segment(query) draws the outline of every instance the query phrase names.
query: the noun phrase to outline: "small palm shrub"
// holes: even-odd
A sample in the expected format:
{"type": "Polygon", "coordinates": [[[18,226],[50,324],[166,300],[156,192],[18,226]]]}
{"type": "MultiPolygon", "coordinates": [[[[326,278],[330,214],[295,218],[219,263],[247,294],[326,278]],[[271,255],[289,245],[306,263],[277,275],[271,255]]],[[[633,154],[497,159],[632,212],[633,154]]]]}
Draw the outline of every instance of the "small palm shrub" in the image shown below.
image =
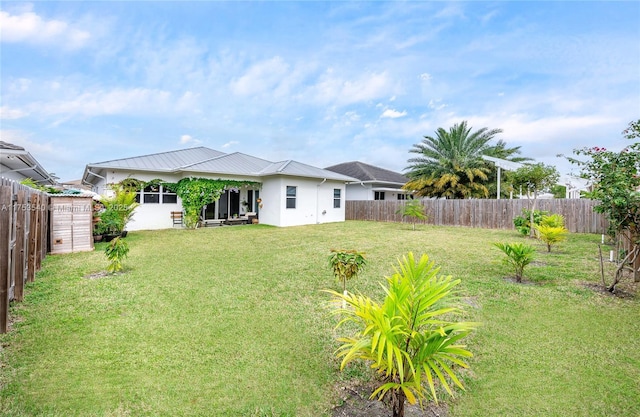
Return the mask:
{"type": "Polygon", "coordinates": [[[354,250],[330,249],[331,253],[329,257],[329,265],[332,270],[335,277],[343,286],[343,292],[346,292],[346,281],[356,277],[364,268],[366,264],[365,253],[354,250]]]}
{"type": "Polygon", "coordinates": [[[121,271],[123,268],[123,260],[127,257],[129,250],[129,246],[125,240],[118,236],[109,242],[109,243],[105,248],[105,254],[110,263],[109,264],[107,269],[109,273],[115,273],[121,271]]]}
{"type": "Polygon", "coordinates": [[[407,200],[405,204],[396,211],[396,214],[401,214],[403,218],[408,217],[412,219],[412,227],[415,231],[415,224],[417,220],[427,220],[428,216],[424,212],[424,207],[419,199],[412,199],[411,200],[407,200]]]}
{"type": "Polygon", "coordinates": [[[539,222],[539,225],[542,225],[552,227],[564,227],[565,225],[565,221],[564,216],[563,216],[559,214],[548,214],[550,215],[543,214],[539,222]]]}
{"type": "Polygon", "coordinates": [[[565,241],[569,232],[565,227],[556,227],[550,226],[540,225],[536,227],[536,231],[537,237],[547,245],[547,249],[550,253],[552,245],[555,245],[563,241],[565,241]]]}
{"type": "Polygon", "coordinates": [[[336,350],[336,355],[342,358],[341,369],[354,360],[363,360],[371,363],[371,367],[376,370],[380,378],[380,386],[370,395],[381,400],[389,396],[394,417],[403,417],[405,400],[412,404],[431,399],[437,402],[436,385],[443,388],[449,395],[454,396],[450,382],[464,390],[458,375],[459,369],[468,367],[464,359],[473,356],[460,341],[477,327],[478,323],[455,321],[456,317],[463,313],[454,288],[460,283],[459,279],[455,280],[450,276],[438,276],[439,268],[423,254],[417,262],[410,253],[401,260],[393,275],[386,278],[385,299],[379,303],[365,296],[327,290],[335,297],[337,304],[346,302],[348,306],[336,309],[333,313],[341,317],[338,328],[347,323],[355,323],[356,332],[351,336],[337,338],[343,344],[336,350]]]}
{"type": "Polygon", "coordinates": [[[498,242],[493,244],[508,256],[504,259],[505,264],[513,266],[515,270],[515,275],[517,282],[522,282],[523,272],[526,266],[532,262],[535,250],[532,246],[522,243],[502,243],[498,242]]]}

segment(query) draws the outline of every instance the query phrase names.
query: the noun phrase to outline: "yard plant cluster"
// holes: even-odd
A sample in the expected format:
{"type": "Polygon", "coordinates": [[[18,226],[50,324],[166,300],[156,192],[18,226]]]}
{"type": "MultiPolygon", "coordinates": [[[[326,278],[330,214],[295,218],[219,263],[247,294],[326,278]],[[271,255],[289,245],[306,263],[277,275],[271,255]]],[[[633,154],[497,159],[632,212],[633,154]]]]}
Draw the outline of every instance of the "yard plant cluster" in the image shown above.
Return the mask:
{"type": "Polygon", "coordinates": [[[356,361],[345,364],[342,373],[335,352],[347,328],[335,329],[337,322],[327,290],[342,291],[326,262],[330,248],[354,248],[366,254],[367,264],[348,285],[348,291],[382,301],[387,293],[379,284],[394,275],[394,267],[407,253],[425,254],[440,267],[440,274],[454,277],[464,307],[464,321],[483,323],[462,342],[474,356],[466,359],[469,369],[455,367],[455,372],[466,391],[452,389],[455,399],[447,400],[441,383],[434,384],[437,396],[446,402],[448,416],[493,416],[640,415],[640,393],[636,387],[640,376],[640,355],[635,342],[640,334],[637,285],[629,278],[619,284],[619,297],[600,290],[597,251],[600,235],[575,234],[549,253],[543,242],[525,237],[512,230],[488,230],[421,225],[416,231],[402,223],[350,222],[285,228],[263,226],[134,232],[126,238],[131,248],[122,274],[90,278],[97,272],[109,266],[102,252],[107,243],[98,243],[96,252],[47,257],[35,283],[29,284],[24,302],[13,307],[13,330],[1,337],[0,414],[8,416],[208,416],[332,416],[333,408],[342,404],[344,388],[376,379],[366,362],[356,361]],[[494,242],[524,243],[535,247],[535,260],[529,265],[522,283],[516,283],[494,242]]]}

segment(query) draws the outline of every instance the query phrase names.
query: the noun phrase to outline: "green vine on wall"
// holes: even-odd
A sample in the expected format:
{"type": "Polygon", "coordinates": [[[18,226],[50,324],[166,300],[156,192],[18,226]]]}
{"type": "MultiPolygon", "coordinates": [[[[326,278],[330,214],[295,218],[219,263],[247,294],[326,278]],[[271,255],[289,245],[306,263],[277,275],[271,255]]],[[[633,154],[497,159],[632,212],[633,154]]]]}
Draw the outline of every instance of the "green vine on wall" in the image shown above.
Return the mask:
{"type": "Polygon", "coordinates": [[[161,185],[167,189],[176,193],[181,200],[185,214],[184,218],[185,226],[189,228],[195,228],[198,224],[200,211],[206,205],[217,201],[226,189],[235,188],[241,188],[247,186],[256,187],[260,187],[261,183],[253,181],[244,181],[234,180],[187,177],[180,180],[176,183],[166,182],[160,179],[156,179],[146,182],[132,178],[127,178],[118,183],[120,187],[126,190],[133,190],[138,191],[150,185],[161,185]]]}

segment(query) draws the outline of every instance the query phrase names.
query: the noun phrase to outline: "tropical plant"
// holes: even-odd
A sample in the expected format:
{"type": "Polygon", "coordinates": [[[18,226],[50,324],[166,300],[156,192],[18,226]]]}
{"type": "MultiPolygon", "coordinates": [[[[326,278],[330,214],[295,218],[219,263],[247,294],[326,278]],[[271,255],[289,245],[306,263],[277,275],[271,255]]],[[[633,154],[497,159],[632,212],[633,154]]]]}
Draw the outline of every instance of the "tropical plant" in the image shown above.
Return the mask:
{"type": "Polygon", "coordinates": [[[565,219],[563,215],[557,214],[547,214],[546,212],[542,212],[541,211],[542,215],[538,224],[541,226],[556,227],[565,227],[565,219]]]}
{"type": "Polygon", "coordinates": [[[535,226],[537,237],[546,244],[548,252],[552,251],[551,250],[551,246],[566,240],[567,236],[569,232],[564,226],[554,226],[542,224],[535,226]]]}
{"type": "Polygon", "coordinates": [[[533,218],[533,222],[534,226],[539,225],[543,217],[549,213],[547,211],[533,210],[533,211],[523,208],[520,216],[517,216],[513,218],[514,225],[517,231],[524,236],[530,235],[531,227],[531,218],[533,218]]]}
{"type": "Polygon", "coordinates": [[[343,344],[336,350],[336,355],[342,358],[341,369],[354,360],[368,361],[381,378],[381,385],[370,395],[381,400],[390,396],[394,417],[403,417],[405,400],[412,404],[426,400],[430,398],[437,402],[436,385],[443,387],[449,395],[454,396],[450,382],[463,389],[459,376],[459,368],[469,367],[463,359],[473,356],[459,341],[477,327],[478,323],[454,321],[455,317],[463,313],[453,288],[461,282],[449,276],[438,276],[439,269],[424,253],[416,263],[414,255],[410,253],[401,260],[393,275],[386,278],[385,297],[381,304],[365,296],[350,293],[342,294],[332,291],[327,291],[335,297],[336,302],[345,301],[349,306],[336,309],[333,314],[341,316],[338,327],[350,322],[355,323],[358,329],[354,335],[337,338],[343,344]]]}
{"type": "Polygon", "coordinates": [[[121,234],[132,217],[135,210],[139,205],[136,201],[136,193],[133,191],[129,191],[120,187],[113,187],[115,190],[115,195],[112,197],[103,197],[100,201],[105,209],[99,214],[101,226],[108,234],[117,235],[121,234]]]}
{"type": "Polygon", "coordinates": [[[364,268],[366,265],[365,253],[354,250],[332,249],[329,258],[329,265],[333,272],[335,278],[342,283],[343,288],[343,292],[346,292],[346,281],[356,277],[364,268]]]}
{"type": "Polygon", "coordinates": [[[414,191],[417,196],[456,198],[483,197],[488,197],[488,190],[484,183],[488,180],[487,173],[491,171],[486,162],[481,157],[484,151],[489,147],[488,142],[503,131],[496,129],[490,130],[486,127],[473,132],[471,128],[466,126],[468,122],[464,121],[453,126],[447,131],[442,128],[437,129],[435,137],[425,136],[421,143],[415,144],[409,152],[419,154],[414,158],[410,158],[407,175],[410,180],[402,189],[414,191]]]}
{"type": "Polygon", "coordinates": [[[118,236],[109,242],[109,243],[105,248],[105,254],[110,263],[109,264],[107,269],[109,273],[115,273],[121,271],[123,268],[123,260],[127,257],[129,250],[129,246],[125,240],[118,236]]]}
{"type": "Polygon", "coordinates": [[[507,256],[504,260],[504,263],[514,267],[516,280],[518,282],[522,282],[523,273],[526,266],[530,264],[533,260],[533,256],[536,250],[532,246],[522,243],[504,243],[498,242],[493,244],[502,251],[507,256]]]}
{"type": "Polygon", "coordinates": [[[396,214],[401,214],[403,218],[408,217],[412,219],[413,230],[415,230],[415,224],[417,220],[421,220],[426,221],[428,218],[424,211],[424,207],[419,199],[410,199],[405,202],[396,212],[396,214]]]}
{"type": "MultiPolygon", "coordinates": [[[[539,192],[549,188],[556,184],[559,178],[559,174],[555,167],[546,165],[542,163],[525,165],[510,174],[511,183],[516,189],[522,187],[527,194],[527,198],[531,203],[531,196],[533,196],[533,201],[530,208],[531,217],[530,218],[530,224],[534,224],[533,213],[535,212],[537,203],[537,195],[539,192]]],[[[534,228],[530,228],[530,234],[533,238],[534,232],[534,228]]]]}

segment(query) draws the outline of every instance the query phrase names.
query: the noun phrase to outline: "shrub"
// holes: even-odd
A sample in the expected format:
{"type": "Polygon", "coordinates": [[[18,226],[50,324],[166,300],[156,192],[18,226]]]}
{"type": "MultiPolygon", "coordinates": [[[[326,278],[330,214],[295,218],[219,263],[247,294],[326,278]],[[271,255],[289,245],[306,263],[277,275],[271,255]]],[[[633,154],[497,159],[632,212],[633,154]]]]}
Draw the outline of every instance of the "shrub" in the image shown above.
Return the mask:
{"type": "Polygon", "coordinates": [[[346,291],[346,281],[356,277],[364,268],[366,264],[366,260],[363,252],[359,252],[354,250],[345,250],[331,249],[331,254],[329,257],[329,265],[332,269],[335,278],[343,284],[343,292],[346,291]]]}
{"type": "Polygon", "coordinates": [[[517,282],[521,282],[522,280],[524,268],[532,262],[535,250],[532,246],[522,243],[494,243],[494,245],[504,252],[507,257],[504,261],[506,265],[512,265],[515,269],[515,274],[517,282]]]}
{"type": "Polygon", "coordinates": [[[388,278],[384,288],[386,296],[381,304],[364,296],[327,291],[336,297],[337,302],[346,302],[348,306],[335,310],[335,314],[342,316],[339,326],[349,322],[355,323],[358,329],[353,336],[338,338],[342,344],[337,351],[337,356],[342,357],[341,370],[351,361],[360,359],[370,362],[381,378],[379,387],[370,396],[382,400],[390,395],[394,417],[403,417],[405,399],[412,404],[432,397],[437,402],[436,385],[443,388],[452,396],[451,383],[464,389],[456,373],[469,366],[463,360],[473,355],[459,341],[477,327],[478,323],[455,321],[455,317],[463,313],[453,288],[461,282],[449,276],[438,276],[439,268],[424,255],[416,262],[411,252],[400,263],[394,274],[388,278]]]}
{"type": "MultiPolygon", "coordinates": [[[[531,215],[531,211],[527,209],[523,209],[521,215],[517,216],[513,219],[514,225],[517,231],[524,236],[528,236],[531,231],[531,223],[530,219],[531,215]]],[[[548,215],[547,211],[534,210],[533,215],[534,225],[540,224],[542,220],[543,216],[548,215]]]]}
{"type": "Polygon", "coordinates": [[[564,226],[553,226],[542,224],[535,227],[537,233],[537,237],[547,245],[548,252],[552,251],[551,250],[551,246],[566,240],[567,236],[569,232],[564,226]]]}
{"type": "Polygon", "coordinates": [[[119,237],[117,237],[112,240],[109,243],[105,248],[105,254],[110,263],[107,269],[109,273],[113,273],[121,271],[123,268],[122,261],[127,257],[129,250],[128,244],[124,240],[119,237]]]}

